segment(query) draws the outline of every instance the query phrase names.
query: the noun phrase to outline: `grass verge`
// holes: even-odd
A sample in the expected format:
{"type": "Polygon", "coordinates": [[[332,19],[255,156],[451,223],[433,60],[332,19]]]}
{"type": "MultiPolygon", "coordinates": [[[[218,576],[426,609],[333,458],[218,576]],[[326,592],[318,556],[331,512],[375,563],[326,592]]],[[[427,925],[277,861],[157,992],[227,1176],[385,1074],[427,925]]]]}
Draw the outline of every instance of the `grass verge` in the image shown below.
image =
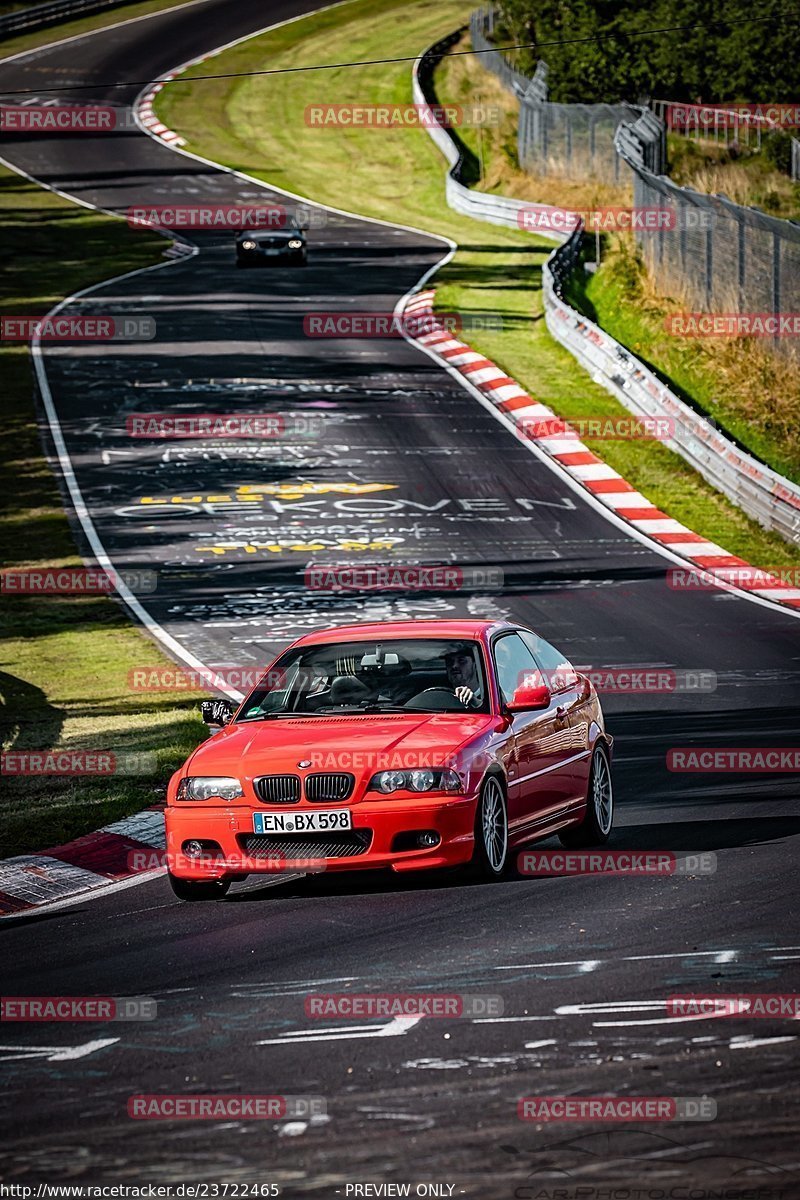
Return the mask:
{"type": "Polygon", "coordinates": [[[795,362],[767,349],[755,338],[726,339],[679,338],[667,332],[665,325],[668,316],[686,312],[686,304],[660,293],[630,238],[614,237],[609,239],[599,271],[593,274],[574,276],[567,298],[574,307],[583,312],[659,373],[675,392],[704,412],[748,449],[785,476],[800,484],[800,377],[795,362]]]}
{"type": "Polygon", "coordinates": [[[500,82],[497,77],[470,54],[471,40],[467,32],[452,48],[456,53],[445,56],[437,70],[436,85],[438,96],[460,106],[484,105],[491,109],[492,122],[483,127],[466,126],[457,132],[476,161],[478,168],[473,185],[483,191],[512,196],[527,201],[583,210],[608,205],[631,205],[633,200],[633,189],[628,173],[622,173],[618,184],[531,174],[519,168],[517,152],[518,101],[500,82]]]}
{"type": "MultiPolygon", "coordinates": [[[[122,607],[108,597],[4,596],[0,628],[0,740],[5,751],[54,749],[155,753],[156,771],[142,776],[70,777],[4,776],[0,812],[0,857],[55,845],[161,800],[167,778],[205,733],[196,711],[196,692],[183,695],[131,692],[127,681],[130,668],[168,663],[149,639],[129,622],[122,607]]],[[[42,315],[63,296],[105,278],[158,261],[166,245],[164,239],[128,229],[123,221],[85,210],[0,167],[0,255],[7,266],[3,314],[42,315]]],[[[6,569],[81,566],[55,480],[42,451],[36,416],[29,346],[2,342],[4,452],[1,466],[0,558],[6,569]]]]}
{"type": "MultiPolygon", "coordinates": [[[[503,330],[475,333],[474,345],[565,418],[623,415],[622,406],[591,380],[545,330],[541,293],[541,264],[553,246],[525,234],[472,221],[448,210],[444,195],[445,164],[425,130],[316,127],[305,122],[306,106],[316,103],[411,102],[410,63],[397,64],[192,83],[192,70],[161,92],[157,106],[162,119],[188,140],[188,149],[314,199],[368,215],[410,224],[454,238],[461,247],[453,260],[436,276],[438,306],[466,313],[493,311],[503,318],[503,330]]],[[[229,72],[382,57],[389,45],[393,55],[414,55],[467,19],[468,7],[451,1],[432,7],[426,2],[407,3],[402,0],[356,0],[240,44],[213,59],[214,71],[229,72]]],[[[658,443],[605,441],[593,448],[659,507],[737,555],[763,566],[791,563],[792,551],[781,538],[767,533],[701,479],[684,461],[658,443]]],[[[446,72],[439,86],[439,100],[457,102],[465,97],[449,93],[446,72]]]]}

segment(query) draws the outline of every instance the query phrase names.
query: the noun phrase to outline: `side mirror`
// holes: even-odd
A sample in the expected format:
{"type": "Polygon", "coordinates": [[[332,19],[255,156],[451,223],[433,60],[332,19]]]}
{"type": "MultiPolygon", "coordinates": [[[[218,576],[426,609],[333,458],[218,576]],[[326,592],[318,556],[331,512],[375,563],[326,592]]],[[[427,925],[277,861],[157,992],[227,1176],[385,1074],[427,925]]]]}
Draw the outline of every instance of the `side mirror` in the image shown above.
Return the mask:
{"type": "Polygon", "coordinates": [[[522,684],[516,690],[511,701],[507,704],[507,708],[510,713],[545,709],[549,706],[551,699],[551,693],[549,688],[546,684],[536,685],[522,684]]]}
{"type": "Polygon", "coordinates": [[[229,724],[238,706],[228,699],[214,699],[201,702],[201,713],[204,723],[209,726],[220,727],[229,724]]]}

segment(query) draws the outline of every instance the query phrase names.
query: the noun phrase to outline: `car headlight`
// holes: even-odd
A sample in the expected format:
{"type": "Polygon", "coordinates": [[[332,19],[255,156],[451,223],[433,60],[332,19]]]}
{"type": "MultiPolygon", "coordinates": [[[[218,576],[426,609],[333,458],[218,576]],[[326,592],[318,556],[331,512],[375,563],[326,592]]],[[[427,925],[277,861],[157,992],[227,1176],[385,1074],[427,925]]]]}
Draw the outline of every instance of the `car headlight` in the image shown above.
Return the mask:
{"type": "Polygon", "coordinates": [[[288,241],[288,248],[293,249],[298,249],[302,247],[302,241],[298,239],[293,239],[288,241]]]}
{"type": "Polygon", "coordinates": [[[245,240],[240,243],[242,249],[252,250],[256,248],[256,242],[251,240],[245,240]]]}
{"type": "Polygon", "coordinates": [[[422,792],[435,791],[458,792],[461,788],[461,779],[454,770],[447,768],[419,768],[406,770],[387,770],[376,773],[370,781],[368,790],[386,794],[402,791],[422,792]]]}
{"type": "Polygon", "coordinates": [[[230,777],[187,777],[180,780],[177,792],[177,801],[203,801],[216,798],[226,800],[231,800],[242,797],[243,793],[240,780],[230,777]]]}

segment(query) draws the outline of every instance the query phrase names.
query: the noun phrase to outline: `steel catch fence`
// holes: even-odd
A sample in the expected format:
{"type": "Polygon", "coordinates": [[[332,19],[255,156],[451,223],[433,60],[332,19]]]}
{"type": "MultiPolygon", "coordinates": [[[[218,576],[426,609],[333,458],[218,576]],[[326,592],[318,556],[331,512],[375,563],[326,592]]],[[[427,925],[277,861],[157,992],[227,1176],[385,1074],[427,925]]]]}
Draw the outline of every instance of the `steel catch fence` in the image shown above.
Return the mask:
{"type": "MultiPolygon", "coordinates": [[[[766,528],[780,533],[789,542],[800,547],[800,487],[754,459],[681,399],[624,346],[566,303],[563,292],[571,274],[579,268],[584,232],[581,224],[571,235],[545,234],[560,243],[543,266],[543,294],[546,323],[551,334],[572,353],[594,380],[602,385],[635,415],[671,419],[673,434],[666,444],[694,466],[703,477],[766,528]]],[[[520,209],[539,207],[507,197],[492,195],[466,188],[459,180],[462,152],[449,131],[431,120],[425,125],[449,163],[446,195],[448,206],[475,219],[517,227],[520,209]]],[[[435,65],[461,34],[457,33],[435,44],[415,63],[413,75],[413,100],[420,105],[436,105],[436,96],[432,80],[435,65]]],[[[630,152],[640,154],[639,171],[646,157],[645,147],[631,144],[630,152]]],[[[645,117],[640,133],[652,128],[645,117]]]]}
{"type": "MultiPolygon", "coordinates": [[[[503,53],[492,50],[488,35],[494,30],[495,17],[493,8],[482,8],[472,13],[470,21],[471,43],[478,61],[497,76],[502,84],[516,95],[520,103],[517,137],[517,152],[520,166],[530,173],[544,176],[585,178],[611,184],[629,184],[628,174],[615,149],[614,138],[620,122],[636,120],[644,110],[639,106],[628,104],[565,104],[548,101],[547,63],[538,61],[533,77],[528,77],[509,63],[503,53]]],[[[663,138],[652,147],[652,168],[660,172],[664,166],[665,143],[663,138]]]]}
{"type": "MultiPolygon", "coordinates": [[[[528,171],[546,175],[553,170],[576,177],[633,182],[634,209],[664,210],[665,222],[657,231],[637,228],[634,234],[647,266],[667,291],[694,310],[762,319],[800,312],[800,224],[736,204],[723,195],[708,195],[676,184],[665,175],[665,122],[648,109],[630,106],[550,105],[537,88],[536,100],[526,93],[521,97],[518,140],[520,164],[528,171]],[[622,118],[616,122],[603,116],[604,108],[622,118]],[[590,117],[596,118],[595,137],[591,134],[590,117]],[[609,145],[615,166],[609,165],[609,145]]],[[[494,20],[491,8],[474,11],[470,25],[474,48],[485,51],[494,20]]],[[[800,357],[797,337],[787,336],[778,327],[766,344],[790,356],[800,357]]],[[[497,74],[502,53],[480,55],[497,74]]],[[[800,143],[792,142],[793,169],[800,175],[800,143]]]]}
{"type": "MultiPolygon", "coordinates": [[[[739,315],[747,320],[800,312],[800,224],[771,216],[758,209],[737,205],[723,195],[711,195],[681,186],[649,169],[648,144],[654,136],[654,118],[645,116],[636,122],[619,128],[615,140],[619,155],[633,172],[634,207],[666,209],[671,213],[670,226],[655,232],[634,231],[644,260],[661,287],[697,311],[739,315]]],[[[774,333],[772,346],[795,356],[799,354],[798,338],[774,333]]]]}
{"type": "MultiPolygon", "coordinates": [[[[742,109],[728,109],[722,106],[689,104],[654,99],[650,106],[655,114],[664,121],[667,128],[695,141],[704,140],[727,146],[743,146],[761,150],[763,134],[781,131],[781,126],[768,117],[742,109]]],[[[796,135],[791,136],[791,164],[790,173],[793,181],[800,181],[800,141],[796,135]]]]}

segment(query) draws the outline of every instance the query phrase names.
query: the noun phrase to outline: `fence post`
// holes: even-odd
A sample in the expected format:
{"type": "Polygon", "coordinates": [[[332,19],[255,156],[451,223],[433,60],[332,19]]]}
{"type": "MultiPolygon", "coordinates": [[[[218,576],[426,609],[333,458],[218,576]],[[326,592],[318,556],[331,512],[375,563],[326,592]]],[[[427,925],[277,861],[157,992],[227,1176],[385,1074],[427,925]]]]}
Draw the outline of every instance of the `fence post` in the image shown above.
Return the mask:
{"type": "Polygon", "coordinates": [[[705,277],[706,308],[709,312],[712,301],[713,277],[713,225],[706,230],[705,277]]]}
{"type": "Polygon", "coordinates": [[[680,222],[680,251],[681,271],[685,276],[687,264],[687,239],[686,216],[686,205],[679,202],[676,206],[677,217],[680,222]]]}
{"type": "MultiPolygon", "coordinates": [[[[773,314],[777,316],[780,312],[781,300],[781,276],[780,265],[781,243],[780,235],[777,231],[773,231],[772,238],[772,302],[773,314]]],[[[777,349],[779,345],[779,333],[777,327],[773,339],[777,349]]]]}

